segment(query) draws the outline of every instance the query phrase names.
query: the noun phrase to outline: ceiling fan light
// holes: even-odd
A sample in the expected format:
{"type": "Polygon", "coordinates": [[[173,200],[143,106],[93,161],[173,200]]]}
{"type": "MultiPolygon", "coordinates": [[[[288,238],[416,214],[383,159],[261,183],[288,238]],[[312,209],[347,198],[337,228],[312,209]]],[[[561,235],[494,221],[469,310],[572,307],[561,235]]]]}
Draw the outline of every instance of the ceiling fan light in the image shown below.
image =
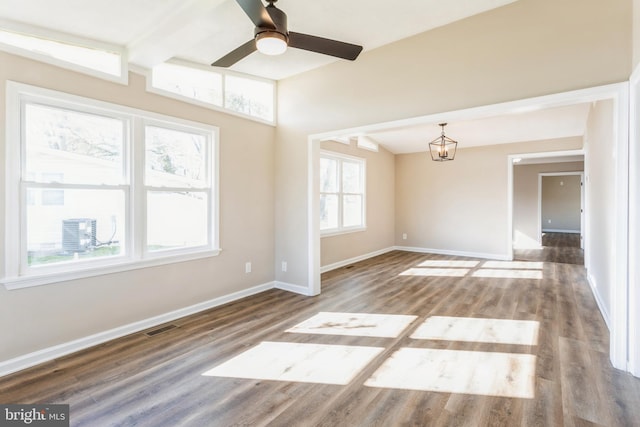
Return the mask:
{"type": "Polygon", "coordinates": [[[256,46],[257,50],[264,54],[269,55],[278,55],[282,54],[286,51],[287,47],[287,38],[283,34],[273,31],[266,31],[256,35],[256,46]]]}

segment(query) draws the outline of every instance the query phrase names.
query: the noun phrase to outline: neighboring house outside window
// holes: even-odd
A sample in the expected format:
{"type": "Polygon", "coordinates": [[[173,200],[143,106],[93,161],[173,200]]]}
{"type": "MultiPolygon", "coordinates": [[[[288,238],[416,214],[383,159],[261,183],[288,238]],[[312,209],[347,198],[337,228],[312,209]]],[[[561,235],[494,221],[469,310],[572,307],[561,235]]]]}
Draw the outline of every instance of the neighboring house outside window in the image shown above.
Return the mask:
{"type": "Polygon", "coordinates": [[[213,127],[10,82],[8,86],[8,103],[7,174],[5,284],[9,287],[19,287],[65,280],[77,272],[85,277],[121,269],[128,269],[189,258],[216,255],[218,250],[216,177],[217,129],[213,127]]]}

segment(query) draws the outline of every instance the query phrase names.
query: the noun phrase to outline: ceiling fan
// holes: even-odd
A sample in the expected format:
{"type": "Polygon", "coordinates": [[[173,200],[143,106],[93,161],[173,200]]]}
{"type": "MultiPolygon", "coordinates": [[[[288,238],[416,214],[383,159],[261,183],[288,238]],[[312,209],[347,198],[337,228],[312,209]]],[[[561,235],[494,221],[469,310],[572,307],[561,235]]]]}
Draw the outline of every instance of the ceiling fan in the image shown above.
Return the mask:
{"type": "Polygon", "coordinates": [[[236,0],[241,7],[255,25],[254,38],[229,53],[211,64],[212,66],[229,67],[257,50],[268,55],[276,55],[284,53],[288,46],[349,60],[355,60],[362,50],[362,46],[305,34],[287,31],[287,15],[273,4],[278,0],[266,0],[269,4],[265,7],[260,0],[236,0]]]}

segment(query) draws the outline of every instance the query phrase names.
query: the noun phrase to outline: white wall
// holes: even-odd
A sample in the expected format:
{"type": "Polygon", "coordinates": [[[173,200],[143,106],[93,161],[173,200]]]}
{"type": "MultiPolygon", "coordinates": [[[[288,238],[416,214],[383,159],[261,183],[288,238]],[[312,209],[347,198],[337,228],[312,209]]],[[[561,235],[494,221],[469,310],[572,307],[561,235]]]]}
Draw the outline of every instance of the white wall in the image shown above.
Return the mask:
{"type": "MultiPolygon", "coordinates": [[[[640,63],[638,63],[631,80],[631,104],[630,125],[631,129],[630,140],[630,153],[629,224],[629,297],[630,352],[631,372],[636,376],[640,377],[640,265],[638,261],[640,257],[640,63]]],[[[636,2],[637,12],[640,13],[640,2],[636,2]]],[[[640,32],[640,15],[635,15],[639,17],[637,26],[640,32]]],[[[637,47],[640,48],[640,42],[637,47]]]]}
{"type": "MultiPolygon", "coordinates": [[[[265,125],[147,93],[143,76],[131,73],[127,87],[0,52],[0,129],[5,129],[5,81],[10,80],[218,126],[220,130],[220,241],[222,252],[217,257],[29,288],[9,291],[0,285],[0,363],[20,356],[125,325],[274,281],[274,127],[265,125]],[[250,260],[253,264],[252,274],[245,274],[244,266],[250,260]]],[[[5,145],[17,142],[6,141],[4,130],[0,135],[0,164],[5,168],[5,145]]],[[[4,173],[0,173],[0,218],[4,224],[4,173]]],[[[0,242],[4,244],[4,231],[2,227],[0,242]]]]}
{"type": "Polygon", "coordinates": [[[585,265],[587,269],[588,275],[606,321],[610,324],[612,304],[611,294],[615,283],[616,232],[615,227],[616,212],[615,199],[616,171],[616,146],[614,142],[613,101],[600,101],[590,110],[585,137],[585,181],[587,198],[586,203],[586,209],[587,215],[585,227],[585,234],[588,241],[585,247],[585,265]]]}

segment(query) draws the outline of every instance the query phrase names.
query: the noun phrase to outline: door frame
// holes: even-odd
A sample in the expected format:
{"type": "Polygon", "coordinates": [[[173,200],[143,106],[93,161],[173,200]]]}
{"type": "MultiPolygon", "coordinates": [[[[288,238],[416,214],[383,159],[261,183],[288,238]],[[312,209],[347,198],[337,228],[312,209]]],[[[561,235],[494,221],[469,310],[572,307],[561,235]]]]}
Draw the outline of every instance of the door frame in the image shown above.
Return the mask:
{"type": "Polygon", "coordinates": [[[628,369],[635,377],[640,377],[640,266],[637,261],[640,257],[640,137],[640,63],[631,75],[629,83],[629,116],[630,120],[629,127],[629,250],[628,258],[629,272],[628,304],[629,323],[629,364],[628,369]]]}
{"type": "MultiPolygon", "coordinates": [[[[502,114],[563,106],[609,99],[614,101],[614,138],[613,142],[617,162],[616,191],[616,257],[612,266],[613,276],[611,281],[614,285],[611,294],[610,357],[613,367],[629,371],[629,257],[629,203],[629,81],[607,85],[471,108],[437,113],[424,116],[316,133],[307,136],[307,281],[306,286],[299,286],[307,296],[321,293],[319,210],[319,147],[322,140],[338,136],[387,130],[412,124],[433,123],[450,120],[470,120],[502,114]]],[[[506,189],[507,205],[507,222],[505,231],[504,259],[513,259],[513,161],[522,154],[506,155],[507,177],[506,189]]],[[[585,244],[585,261],[588,257],[589,242],[588,235],[585,244]]],[[[635,349],[640,370],[640,344],[635,349]]],[[[636,82],[640,79],[640,71],[635,70],[636,82]]],[[[590,198],[587,190],[585,198],[590,198]]]]}

